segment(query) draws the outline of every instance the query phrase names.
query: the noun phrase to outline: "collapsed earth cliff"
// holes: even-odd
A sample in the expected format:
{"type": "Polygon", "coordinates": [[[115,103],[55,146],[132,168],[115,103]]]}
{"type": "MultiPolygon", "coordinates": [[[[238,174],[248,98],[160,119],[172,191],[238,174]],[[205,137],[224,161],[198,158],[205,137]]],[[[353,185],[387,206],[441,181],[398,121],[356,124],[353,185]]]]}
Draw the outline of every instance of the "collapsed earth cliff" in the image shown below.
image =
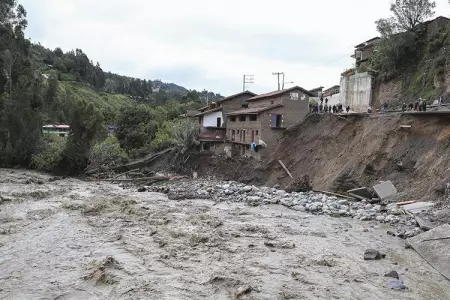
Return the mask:
{"type": "Polygon", "coordinates": [[[267,184],[281,183],[287,185],[293,181],[277,162],[281,159],[296,179],[306,175],[310,177],[314,189],[342,191],[361,186],[371,186],[379,181],[390,180],[394,183],[405,200],[426,200],[437,201],[443,197],[445,183],[450,182],[450,154],[449,150],[450,124],[448,115],[415,115],[388,114],[384,115],[339,117],[333,115],[309,116],[302,122],[287,130],[277,149],[269,160],[265,171],[267,184]],[[410,125],[410,128],[402,128],[401,125],[410,125]]]}

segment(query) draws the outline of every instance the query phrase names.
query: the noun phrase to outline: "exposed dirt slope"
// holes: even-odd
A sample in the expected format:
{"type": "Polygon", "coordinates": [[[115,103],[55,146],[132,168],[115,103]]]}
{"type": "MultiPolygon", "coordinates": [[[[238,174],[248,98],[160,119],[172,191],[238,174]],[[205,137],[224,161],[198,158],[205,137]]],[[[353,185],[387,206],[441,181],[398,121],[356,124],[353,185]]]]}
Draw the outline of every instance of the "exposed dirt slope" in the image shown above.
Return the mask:
{"type": "Polygon", "coordinates": [[[354,187],[371,185],[380,180],[391,180],[404,195],[404,197],[413,200],[437,200],[442,198],[442,186],[450,177],[450,154],[449,150],[450,120],[447,116],[422,116],[376,115],[368,117],[358,116],[348,116],[348,121],[332,115],[326,115],[316,119],[309,117],[303,122],[287,130],[284,137],[268,163],[267,172],[267,182],[289,184],[291,181],[277,161],[281,159],[290,170],[294,177],[310,176],[314,189],[342,191],[354,187]],[[411,129],[401,129],[399,125],[412,125],[411,129]]]}

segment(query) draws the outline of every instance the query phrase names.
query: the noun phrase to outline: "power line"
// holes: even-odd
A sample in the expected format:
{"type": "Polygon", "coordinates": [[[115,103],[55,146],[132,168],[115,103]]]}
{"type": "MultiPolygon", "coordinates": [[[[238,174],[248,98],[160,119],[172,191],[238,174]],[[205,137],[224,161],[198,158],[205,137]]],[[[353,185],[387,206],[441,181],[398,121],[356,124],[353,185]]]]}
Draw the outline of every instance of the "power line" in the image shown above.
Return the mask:
{"type": "Polygon", "coordinates": [[[324,63],[308,69],[307,70],[315,69],[320,67],[325,66],[333,62],[338,61],[346,57],[348,57],[348,54],[347,54],[345,55],[344,55],[340,57],[334,59],[324,63]]]}

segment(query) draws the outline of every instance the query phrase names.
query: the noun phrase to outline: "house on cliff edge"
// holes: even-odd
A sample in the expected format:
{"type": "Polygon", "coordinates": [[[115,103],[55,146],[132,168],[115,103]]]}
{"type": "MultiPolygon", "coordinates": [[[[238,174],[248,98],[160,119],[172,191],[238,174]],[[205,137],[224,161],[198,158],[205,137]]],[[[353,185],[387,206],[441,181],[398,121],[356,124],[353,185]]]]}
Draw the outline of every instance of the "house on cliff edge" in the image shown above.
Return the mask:
{"type": "Polygon", "coordinates": [[[218,153],[223,152],[223,149],[226,136],[227,121],[225,115],[230,112],[240,109],[247,104],[245,101],[257,95],[249,91],[245,91],[240,93],[232,95],[215,102],[209,103],[211,104],[200,109],[200,113],[195,114],[193,117],[197,118],[201,127],[201,131],[199,136],[199,140],[201,143],[202,150],[210,150],[218,153]]]}
{"type": "Polygon", "coordinates": [[[232,144],[232,153],[237,155],[252,156],[258,158],[267,157],[270,152],[274,150],[285,129],[303,120],[309,111],[309,97],[314,97],[315,94],[298,86],[283,90],[271,92],[253,97],[247,100],[248,107],[227,113],[227,127],[226,131],[227,141],[232,144]],[[253,142],[257,145],[256,149],[252,149],[251,145],[253,142]]]}

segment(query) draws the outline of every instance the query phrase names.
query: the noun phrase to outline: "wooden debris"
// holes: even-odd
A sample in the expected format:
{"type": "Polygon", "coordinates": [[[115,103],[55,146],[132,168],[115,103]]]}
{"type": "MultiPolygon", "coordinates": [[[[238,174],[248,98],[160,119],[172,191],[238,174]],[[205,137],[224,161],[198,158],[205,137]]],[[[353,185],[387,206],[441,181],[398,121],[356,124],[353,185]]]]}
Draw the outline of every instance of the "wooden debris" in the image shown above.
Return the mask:
{"type": "Polygon", "coordinates": [[[325,191],[313,190],[314,192],[321,193],[327,195],[335,196],[348,199],[354,200],[357,198],[350,196],[348,196],[332,192],[325,191]]]}
{"type": "Polygon", "coordinates": [[[180,179],[181,176],[168,177],[166,176],[155,176],[151,177],[136,178],[118,179],[107,179],[89,180],[92,181],[96,181],[115,182],[126,182],[145,181],[160,181],[173,180],[180,179]]]}
{"type": "Polygon", "coordinates": [[[292,179],[294,179],[291,173],[290,172],[281,160],[279,160],[279,162],[280,164],[287,173],[291,178],[292,179]]]}
{"type": "Polygon", "coordinates": [[[400,128],[404,129],[408,129],[413,127],[410,125],[400,125],[400,128]]]}
{"type": "Polygon", "coordinates": [[[401,206],[415,203],[415,201],[405,201],[403,202],[399,202],[398,201],[397,206],[401,206]]]}
{"type": "Polygon", "coordinates": [[[126,175],[132,172],[136,172],[140,170],[141,169],[132,169],[134,170],[129,170],[129,171],[121,173],[113,177],[112,179],[118,178],[122,176],[126,175]]]}
{"type": "Polygon", "coordinates": [[[351,192],[347,193],[354,198],[361,200],[365,200],[370,201],[370,199],[357,195],[353,193],[349,193],[351,192]]]}

